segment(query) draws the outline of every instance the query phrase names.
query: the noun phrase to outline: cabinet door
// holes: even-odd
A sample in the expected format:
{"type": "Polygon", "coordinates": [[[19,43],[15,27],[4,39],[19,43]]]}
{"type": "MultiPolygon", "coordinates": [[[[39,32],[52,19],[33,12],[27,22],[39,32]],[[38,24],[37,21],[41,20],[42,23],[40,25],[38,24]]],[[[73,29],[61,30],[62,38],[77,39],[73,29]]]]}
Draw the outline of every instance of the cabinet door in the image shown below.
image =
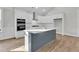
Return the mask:
{"type": "Polygon", "coordinates": [[[31,51],[35,51],[41,47],[45,44],[51,41],[56,39],[56,30],[53,30],[49,31],[41,33],[35,33],[37,34],[31,33],[31,51]]]}
{"type": "Polygon", "coordinates": [[[2,31],[2,9],[0,9],[0,31],[2,31]]]}

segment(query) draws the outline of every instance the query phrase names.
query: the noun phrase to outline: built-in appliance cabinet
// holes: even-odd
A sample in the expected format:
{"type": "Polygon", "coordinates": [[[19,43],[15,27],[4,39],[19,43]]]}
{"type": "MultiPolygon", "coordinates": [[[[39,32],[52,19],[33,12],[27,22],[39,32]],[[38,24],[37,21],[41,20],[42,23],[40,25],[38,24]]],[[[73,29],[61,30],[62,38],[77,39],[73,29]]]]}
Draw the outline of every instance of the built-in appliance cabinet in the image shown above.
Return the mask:
{"type": "Polygon", "coordinates": [[[26,12],[18,9],[15,9],[15,36],[16,38],[21,37],[23,37],[25,34],[24,30],[26,29],[26,22],[27,16],[26,12]]]}

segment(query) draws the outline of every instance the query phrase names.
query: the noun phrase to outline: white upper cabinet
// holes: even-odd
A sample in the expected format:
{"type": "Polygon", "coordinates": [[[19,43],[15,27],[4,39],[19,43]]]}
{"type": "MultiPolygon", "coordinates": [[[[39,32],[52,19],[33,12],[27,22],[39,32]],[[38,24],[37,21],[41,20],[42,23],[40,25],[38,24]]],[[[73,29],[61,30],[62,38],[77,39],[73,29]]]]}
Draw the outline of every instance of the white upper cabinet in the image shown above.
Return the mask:
{"type": "Polygon", "coordinates": [[[2,19],[2,10],[0,8],[0,31],[2,31],[2,21],[1,23],[2,19]]]}

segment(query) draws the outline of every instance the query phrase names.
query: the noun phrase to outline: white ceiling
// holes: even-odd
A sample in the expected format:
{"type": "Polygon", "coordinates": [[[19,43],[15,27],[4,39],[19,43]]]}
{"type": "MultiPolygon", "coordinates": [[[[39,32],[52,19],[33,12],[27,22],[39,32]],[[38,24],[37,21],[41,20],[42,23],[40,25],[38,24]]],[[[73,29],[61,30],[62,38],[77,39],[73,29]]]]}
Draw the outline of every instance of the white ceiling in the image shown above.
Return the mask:
{"type": "Polygon", "coordinates": [[[56,7],[40,7],[36,8],[34,7],[17,7],[17,8],[25,11],[29,13],[33,13],[34,10],[38,15],[44,16],[48,14],[47,13],[51,11],[56,7]]]}

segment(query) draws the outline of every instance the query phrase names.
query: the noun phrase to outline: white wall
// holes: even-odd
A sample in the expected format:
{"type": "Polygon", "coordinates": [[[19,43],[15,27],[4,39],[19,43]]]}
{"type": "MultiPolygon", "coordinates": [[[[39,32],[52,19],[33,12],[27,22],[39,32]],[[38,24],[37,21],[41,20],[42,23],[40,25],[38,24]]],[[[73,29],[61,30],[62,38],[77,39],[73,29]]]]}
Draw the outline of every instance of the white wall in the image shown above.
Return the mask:
{"type": "Polygon", "coordinates": [[[47,14],[51,16],[52,15],[53,16],[55,14],[63,13],[64,15],[64,27],[63,30],[64,28],[64,33],[65,35],[69,35],[76,36],[77,34],[77,21],[76,17],[77,19],[76,8],[71,7],[67,8],[69,7],[57,7],[59,8],[54,8],[54,10],[51,10],[53,11],[47,14]]]}
{"type": "Polygon", "coordinates": [[[79,38],[79,7],[77,10],[77,35],[79,38]]]}

